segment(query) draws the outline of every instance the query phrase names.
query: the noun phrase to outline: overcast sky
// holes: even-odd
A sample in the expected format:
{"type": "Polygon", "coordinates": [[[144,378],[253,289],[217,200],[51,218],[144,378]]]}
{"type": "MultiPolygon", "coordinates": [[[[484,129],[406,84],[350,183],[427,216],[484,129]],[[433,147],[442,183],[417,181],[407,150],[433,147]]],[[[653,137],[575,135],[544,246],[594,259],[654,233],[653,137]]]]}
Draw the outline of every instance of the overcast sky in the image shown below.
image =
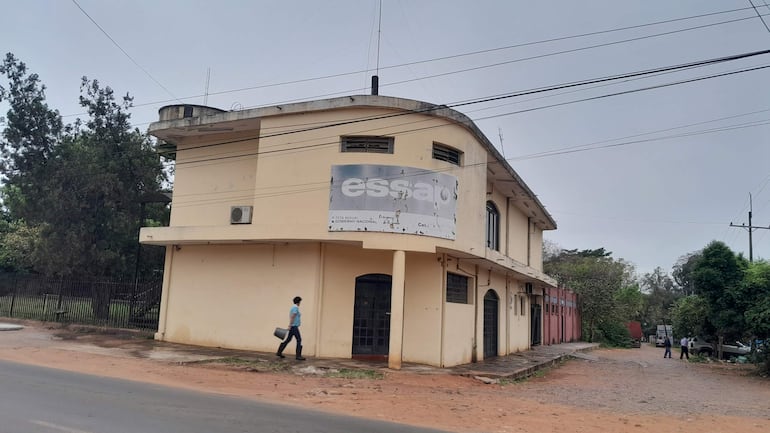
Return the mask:
{"type": "MultiPolygon", "coordinates": [[[[379,57],[380,94],[450,105],[457,102],[763,50],[770,48],[770,31],[757,16],[757,10],[770,26],[770,9],[765,0],[754,0],[755,12],[748,0],[447,1],[383,0],[378,51],[378,0],[298,1],[213,1],[0,0],[4,17],[0,32],[0,51],[13,53],[45,82],[49,104],[72,122],[81,111],[77,103],[81,75],[93,78],[121,93],[134,95],[133,123],[145,130],[162,105],[184,102],[210,105],[227,110],[369,92],[368,84],[379,57]]],[[[668,272],[680,256],[703,248],[712,240],[722,240],[735,251],[749,255],[749,232],[728,224],[748,224],[749,194],[753,194],[753,225],[770,227],[770,68],[611,96],[623,92],[770,65],[770,54],[644,78],[575,88],[458,107],[495,143],[556,220],[559,227],[545,236],[565,249],[604,248],[636,265],[639,274],[659,266],[668,272]]],[[[770,229],[754,231],[754,258],[770,258],[770,229]]]]}

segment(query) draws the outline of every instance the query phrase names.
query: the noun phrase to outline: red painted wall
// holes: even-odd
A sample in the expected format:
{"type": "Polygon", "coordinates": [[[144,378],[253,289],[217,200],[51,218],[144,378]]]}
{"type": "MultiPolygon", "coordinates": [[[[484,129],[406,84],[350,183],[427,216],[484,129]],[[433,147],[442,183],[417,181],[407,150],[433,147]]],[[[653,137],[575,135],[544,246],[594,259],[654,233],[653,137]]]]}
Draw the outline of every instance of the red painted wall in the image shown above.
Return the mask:
{"type": "Polygon", "coordinates": [[[578,302],[577,294],[566,288],[553,288],[544,290],[544,298],[542,311],[543,317],[543,333],[542,344],[547,345],[578,341],[582,338],[581,328],[580,311],[578,306],[578,302]]]}

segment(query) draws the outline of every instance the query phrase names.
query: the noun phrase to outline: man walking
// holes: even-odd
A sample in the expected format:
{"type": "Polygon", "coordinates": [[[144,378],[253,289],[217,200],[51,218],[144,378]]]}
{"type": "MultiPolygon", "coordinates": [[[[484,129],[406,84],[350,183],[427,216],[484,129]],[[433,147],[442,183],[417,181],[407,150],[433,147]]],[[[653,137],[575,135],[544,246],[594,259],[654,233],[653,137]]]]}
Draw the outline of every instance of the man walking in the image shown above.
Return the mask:
{"type": "Polygon", "coordinates": [[[299,306],[302,298],[298,296],[293,299],[294,304],[290,310],[290,315],[289,332],[286,340],[281,343],[276,354],[279,358],[285,358],[283,351],[293,337],[296,339],[296,353],[295,358],[298,360],[306,360],[306,358],[302,357],[302,352],[301,337],[299,329],[301,322],[300,318],[301,314],[299,310],[299,306]]]}
{"type": "Polygon", "coordinates": [[[684,356],[685,357],[689,360],[688,345],[688,339],[687,337],[683,337],[680,341],[680,345],[681,349],[680,358],[681,360],[684,356]]]}

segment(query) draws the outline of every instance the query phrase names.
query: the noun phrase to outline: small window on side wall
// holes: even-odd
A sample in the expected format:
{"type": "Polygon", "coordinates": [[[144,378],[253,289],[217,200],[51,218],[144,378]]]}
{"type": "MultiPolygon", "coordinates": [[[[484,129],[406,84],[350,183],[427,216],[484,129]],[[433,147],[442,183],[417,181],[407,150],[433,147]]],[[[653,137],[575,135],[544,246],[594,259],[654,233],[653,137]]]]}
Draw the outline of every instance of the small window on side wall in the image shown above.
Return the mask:
{"type": "Polygon", "coordinates": [[[489,200],[486,205],[486,247],[493,250],[499,251],[500,225],[500,215],[498,210],[494,203],[489,200]]]}
{"type": "Polygon", "coordinates": [[[434,142],[432,155],[433,159],[439,160],[451,163],[460,167],[461,163],[462,153],[458,150],[448,146],[438,143],[434,142]]]}
{"type": "Polygon", "coordinates": [[[454,303],[468,304],[469,297],[468,295],[470,278],[460,275],[451,273],[447,273],[446,294],[446,301],[454,303]]]}
{"type": "Polygon", "coordinates": [[[379,153],[393,154],[394,144],[394,137],[372,136],[343,136],[341,139],[341,152],[379,153]]]}

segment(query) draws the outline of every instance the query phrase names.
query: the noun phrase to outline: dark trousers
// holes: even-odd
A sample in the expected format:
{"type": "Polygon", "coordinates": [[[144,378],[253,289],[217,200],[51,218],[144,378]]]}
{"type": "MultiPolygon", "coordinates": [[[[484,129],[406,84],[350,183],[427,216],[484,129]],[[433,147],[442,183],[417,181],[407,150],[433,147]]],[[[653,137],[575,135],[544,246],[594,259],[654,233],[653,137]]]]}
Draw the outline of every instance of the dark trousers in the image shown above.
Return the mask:
{"type": "Polygon", "coordinates": [[[281,355],[285,348],[294,337],[296,340],[296,350],[297,356],[301,356],[301,341],[302,341],[299,329],[299,327],[295,326],[291,326],[287,338],[280,345],[277,353],[281,355]]]}
{"type": "Polygon", "coordinates": [[[685,357],[688,359],[689,359],[689,354],[688,347],[686,346],[681,346],[681,350],[680,357],[681,360],[684,356],[685,357]]]}
{"type": "Polygon", "coordinates": [[[672,356],[671,348],[670,346],[666,346],[665,348],[664,357],[665,359],[666,357],[671,358],[672,356]]]}

